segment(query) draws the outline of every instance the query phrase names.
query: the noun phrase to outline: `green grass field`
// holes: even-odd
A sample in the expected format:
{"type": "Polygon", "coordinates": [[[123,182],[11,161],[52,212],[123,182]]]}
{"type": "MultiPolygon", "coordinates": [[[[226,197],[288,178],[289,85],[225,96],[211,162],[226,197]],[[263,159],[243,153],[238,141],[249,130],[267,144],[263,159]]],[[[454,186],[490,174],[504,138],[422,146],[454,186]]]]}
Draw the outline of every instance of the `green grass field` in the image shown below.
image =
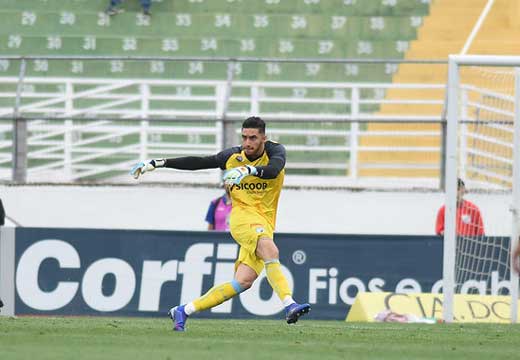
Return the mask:
{"type": "Polygon", "coordinates": [[[188,332],[174,334],[168,319],[90,318],[0,318],[0,359],[56,359],[123,359],[127,360],[148,359],[330,359],[487,359],[519,359],[518,345],[520,338],[520,326],[512,325],[473,324],[469,325],[451,324],[426,325],[406,324],[356,324],[339,321],[301,321],[296,325],[289,326],[282,321],[250,320],[220,320],[190,319],[188,332]]]}

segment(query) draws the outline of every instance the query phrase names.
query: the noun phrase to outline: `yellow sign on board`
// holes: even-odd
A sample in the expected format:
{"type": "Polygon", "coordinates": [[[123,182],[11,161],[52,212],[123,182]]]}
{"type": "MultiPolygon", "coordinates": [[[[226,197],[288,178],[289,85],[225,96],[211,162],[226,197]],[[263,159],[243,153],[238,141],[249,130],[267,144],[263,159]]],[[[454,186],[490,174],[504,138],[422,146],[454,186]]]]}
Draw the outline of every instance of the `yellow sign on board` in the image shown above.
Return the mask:
{"type": "MultiPolygon", "coordinates": [[[[386,310],[401,314],[410,314],[418,317],[442,319],[443,294],[417,293],[403,294],[383,292],[365,292],[358,293],[345,321],[354,322],[373,322],[377,314],[386,310]]],[[[469,322],[506,323],[510,323],[510,308],[511,296],[473,295],[462,295],[456,294],[454,297],[454,322],[469,322]]]]}

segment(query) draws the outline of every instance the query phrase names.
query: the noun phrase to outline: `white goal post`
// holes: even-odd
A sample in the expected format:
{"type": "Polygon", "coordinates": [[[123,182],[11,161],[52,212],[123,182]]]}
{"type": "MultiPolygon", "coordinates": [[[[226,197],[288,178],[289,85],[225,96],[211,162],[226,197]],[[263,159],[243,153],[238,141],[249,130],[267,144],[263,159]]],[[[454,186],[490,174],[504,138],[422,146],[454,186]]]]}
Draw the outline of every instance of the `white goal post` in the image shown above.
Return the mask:
{"type": "Polygon", "coordinates": [[[520,232],[520,56],[499,56],[453,55],[449,57],[447,93],[447,116],[445,186],[445,223],[443,257],[443,317],[446,322],[456,321],[455,294],[510,295],[510,321],[516,323],[518,315],[518,275],[512,269],[512,249],[516,246],[520,232]],[[461,230],[470,216],[462,219],[457,199],[457,178],[461,178],[465,183],[470,201],[479,207],[484,221],[484,228],[474,233],[461,230]],[[504,216],[501,224],[486,224],[486,212],[499,211],[504,216]]]}

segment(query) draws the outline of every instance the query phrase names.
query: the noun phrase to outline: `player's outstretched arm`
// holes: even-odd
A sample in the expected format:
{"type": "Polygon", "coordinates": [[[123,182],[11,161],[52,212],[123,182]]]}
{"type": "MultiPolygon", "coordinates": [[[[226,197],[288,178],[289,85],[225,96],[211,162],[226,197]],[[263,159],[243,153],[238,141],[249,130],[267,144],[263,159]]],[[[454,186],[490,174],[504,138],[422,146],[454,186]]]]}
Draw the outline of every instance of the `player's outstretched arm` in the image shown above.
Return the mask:
{"type": "Polygon", "coordinates": [[[130,172],[130,176],[131,175],[136,179],[138,179],[140,175],[146,172],[152,171],[159,167],[164,167],[166,160],[164,159],[154,159],[144,162],[140,162],[133,166],[130,172]]]}
{"type": "Polygon", "coordinates": [[[237,150],[233,148],[221,152],[215,155],[207,156],[204,157],[190,156],[176,158],[160,159],[155,159],[143,162],[140,162],[131,169],[130,174],[136,179],[138,179],[140,175],[146,172],[155,170],[157,168],[162,167],[183,170],[196,170],[216,168],[224,168],[224,164],[232,153],[237,150]]]}

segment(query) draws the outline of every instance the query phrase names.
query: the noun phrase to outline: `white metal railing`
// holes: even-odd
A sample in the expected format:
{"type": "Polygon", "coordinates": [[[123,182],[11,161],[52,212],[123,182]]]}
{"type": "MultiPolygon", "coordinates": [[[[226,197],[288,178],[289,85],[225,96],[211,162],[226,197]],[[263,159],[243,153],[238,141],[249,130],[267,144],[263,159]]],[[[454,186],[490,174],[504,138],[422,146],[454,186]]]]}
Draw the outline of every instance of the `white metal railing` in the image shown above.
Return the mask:
{"type": "MultiPolygon", "coordinates": [[[[31,78],[24,78],[24,88],[20,96],[29,104],[24,104],[18,109],[19,113],[44,115],[62,118],[85,116],[105,116],[141,118],[161,117],[176,118],[194,117],[203,118],[221,116],[220,110],[224,101],[226,81],[131,79],[127,80],[105,79],[45,78],[39,77],[31,78]],[[163,110],[150,106],[152,101],[203,103],[213,103],[213,108],[204,110],[196,108],[185,110],[170,108],[163,110]],[[43,85],[55,85],[59,91],[51,92],[38,92],[30,85],[43,85]],[[88,107],[80,107],[75,103],[85,99],[96,100],[98,104],[88,107]],[[210,89],[210,95],[192,95],[193,89],[210,89]],[[154,93],[152,87],[169,89],[173,95],[154,93]],[[91,86],[88,90],[74,91],[76,86],[91,86]],[[140,104],[140,108],[122,107],[133,103],[140,104]]],[[[443,99],[433,98],[390,100],[384,98],[384,91],[391,89],[431,90],[444,89],[445,84],[407,84],[373,83],[295,82],[233,81],[232,91],[244,89],[251,93],[247,96],[230,96],[229,104],[247,104],[247,111],[228,111],[226,115],[232,118],[242,118],[253,113],[261,113],[265,118],[297,120],[315,119],[318,115],[323,120],[385,120],[393,122],[405,120],[430,121],[439,121],[439,114],[433,114],[424,116],[396,114],[392,115],[376,115],[371,112],[360,111],[358,106],[365,105],[400,104],[405,105],[443,105],[443,99]],[[309,113],[293,111],[289,113],[279,112],[261,112],[262,106],[279,103],[284,104],[342,105],[357,106],[359,110],[348,112],[329,112],[309,113]],[[305,96],[304,91],[310,89],[335,90],[349,90],[351,94],[328,96],[305,96]],[[275,96],[266,93],[273,89],[282,89],[291,91],[291,95],[275,96]],[[361,90],[372,90],[375,94],[371,97],[360,97],[361,90]]],[[[12,106],[0,106],[0,117],[12,116],[15,111],[12,106]]],[[[0,78],[1,84],[16,84],[20,79],[13,77],[0,78]]],[[[17,92],[0,92],[0,98],[14,98],[17,92]]]]}
{"type": "MultiPolygon", "coordinates": [[[[390,89],[433,90],[445,89],[443,84],[339,83],[321,82],[289,82],[233,81],[226,111],[224,109],[227,81],[123,79],[25,78],[20,96],[22,100],[17,110],[21,118],[36,119],[29,122],[28,159],[33,164],[28,167],[28,181],[77,181],[109,173],[126,172],[129,166],[137,160],[157,156],[203,155],[218,152],[223,146],[222,118],[240,120],[257,113],[269,122],[269,137],[285,142],[290,160],[286,168],[311,173],[330,170],[343,175],[349,183],[360,183],[359,171],[363,169],[390,168],[419,169],[429,168],[440,169],[439,163],[359,162],[359,153],[398,152],[424,152],[440,154],[440,147],[423,147],[420,141],[408,146],[398,143],[387,146],[362,145],[359,139],[377,136],[421,138],[441,137],[440,131],[371,130],[370,126],[361,125],[372,122],[440,122],[440,114],[412,115],[381,113],[373,110],[384,104],[416,105],[442,105],[442,99],[432,98],[393,100],[385,99],[384,93],[390,89]],[[270,110],[280,105],[291,107],[289,111],[270,110]],[[107,164],[107,159],[119,159],[115,163],[107,164]],[[45,91],[37,91],[44,85],[45,91]]],[[[0,128],[0,151],[10,148],[9,133],[12,127],[4,122],[0,128]]],[[[18,83],[18,77],[0,78],[0,83],[13,85],[13,91],[0,92],[0,100],[15,98],[14,85],[18,83]]],[[[7,118],[14,116],[16,110],[9,106],[0,106],[0,117],[7,118]]],[[[11,162],[10,152],[1,152],[0,165],[11,162]]],[[[0,175],[5,181],[11,177],[8,167],[4,167],[0,175]]]]}

